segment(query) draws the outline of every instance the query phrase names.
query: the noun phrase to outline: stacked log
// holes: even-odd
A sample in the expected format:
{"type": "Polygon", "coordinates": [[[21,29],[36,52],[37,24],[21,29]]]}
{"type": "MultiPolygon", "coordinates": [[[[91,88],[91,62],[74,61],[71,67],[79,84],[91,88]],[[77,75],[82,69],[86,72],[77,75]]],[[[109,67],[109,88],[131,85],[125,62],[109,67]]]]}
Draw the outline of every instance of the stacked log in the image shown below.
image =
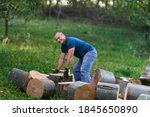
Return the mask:
{"type": "Polygon", "coordinates": [[[119,95],[119,85],[115,84],[107,83],[98,82],[98,84],[96,90],[96,99],[101,100],[117,100],[119,95]]]}
{"type": "Polygon", "coordinates": [[[14,67],[10,73],[9,72],[8,81],[9,81],[23,91],[26,91],[27,85],[30,79],[29,77],[29,73],[25,71],[15,68],[14,67]]]}
{"type": "Polygon", "coordinates": [[[127,100],[136,100],[139,96],[141,94],[150,94],[150,87],[148,86],[136,84],[128,83],[125,93],[125,95],[124,99],[127,100]]]}

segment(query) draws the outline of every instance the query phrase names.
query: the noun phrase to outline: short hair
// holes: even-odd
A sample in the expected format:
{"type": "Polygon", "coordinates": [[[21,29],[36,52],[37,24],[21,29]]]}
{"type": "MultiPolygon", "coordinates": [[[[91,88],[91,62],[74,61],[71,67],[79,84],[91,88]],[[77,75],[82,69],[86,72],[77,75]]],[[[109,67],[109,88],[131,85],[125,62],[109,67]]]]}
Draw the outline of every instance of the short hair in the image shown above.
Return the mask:
{"type": "Polygon", "coordinates": [[[61,32],[57,32],[54,37],[56,39],[58,38],[56,37],[62,36],[60,35],[66,36],[61,32]]]}

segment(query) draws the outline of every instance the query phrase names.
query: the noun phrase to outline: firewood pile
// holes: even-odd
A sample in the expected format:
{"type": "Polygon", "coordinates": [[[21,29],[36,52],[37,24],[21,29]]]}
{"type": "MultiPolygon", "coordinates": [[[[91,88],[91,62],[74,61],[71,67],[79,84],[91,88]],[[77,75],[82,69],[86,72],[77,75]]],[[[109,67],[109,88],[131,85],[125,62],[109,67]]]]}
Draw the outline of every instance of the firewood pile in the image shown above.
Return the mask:
{"type": "Polygon", "coordinates": [[[92,81],[91,83],[87,83],[79,81],[74,81],[74,79],[73,74],[69,74],[69,78],[68,79],[64,79],[62,70],[60,73],[55,74],[49,73],[51,74],[44,74],[34,70],[28,72],[15,68],[13,68],[8,77],[8,81],[17,86],[20,90],[24,91],[27,95],[31,97],[48,99],[49,97],[54,95],[55,93],[64,98],[64,99],[73,100],[150,100],[150,64],[148,64],[144,72],[140,78],[138,79],[120,77],[122,78],[115,78],[114,73],[103,69],[96,69],[91,79],[92,81]]]}

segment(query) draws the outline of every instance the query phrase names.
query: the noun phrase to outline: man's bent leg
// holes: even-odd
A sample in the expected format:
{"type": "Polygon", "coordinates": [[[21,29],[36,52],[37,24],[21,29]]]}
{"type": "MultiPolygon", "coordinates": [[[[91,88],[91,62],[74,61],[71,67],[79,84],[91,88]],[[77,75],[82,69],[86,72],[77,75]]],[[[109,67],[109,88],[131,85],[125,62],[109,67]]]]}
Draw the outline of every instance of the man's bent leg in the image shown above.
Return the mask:
{"type": "Polygon", "coordinates": [[[81,81],[81,77],[80,70],[82,62],[81,58],[75,65],[73,70],[74,78],[75,76],[75,81],[81,81]]]}
{"type": "Polygon", "coordinates": [[[93,64],[93,63],[97,56],[97,54],[96,50],[92,50],[92,51],[87,52],[84,57],[82,63],[80,71],[81,77],[81,81],[89,83],[91,82],[90,75],[90,70],[93,64]]]}

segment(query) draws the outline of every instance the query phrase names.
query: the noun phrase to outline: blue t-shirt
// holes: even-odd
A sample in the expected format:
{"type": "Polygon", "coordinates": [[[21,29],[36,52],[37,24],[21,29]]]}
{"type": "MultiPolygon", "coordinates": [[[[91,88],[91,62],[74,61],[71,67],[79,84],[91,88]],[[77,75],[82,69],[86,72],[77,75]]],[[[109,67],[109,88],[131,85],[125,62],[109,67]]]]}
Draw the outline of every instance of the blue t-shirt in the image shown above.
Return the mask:
{"type": "Polygon", "coordinates": [[[74,56],[78,57],[79,58],[83,58],[84,55],[89,51],[93,50],[94,48],[94,47],[87,43],[77,38],[73,37],[66,37],[66,42],[67,43],[63,44],[62,43],[61,50],[63,53],[68,53],[68,50],[72,48],[75,48],[74,56]]]}

